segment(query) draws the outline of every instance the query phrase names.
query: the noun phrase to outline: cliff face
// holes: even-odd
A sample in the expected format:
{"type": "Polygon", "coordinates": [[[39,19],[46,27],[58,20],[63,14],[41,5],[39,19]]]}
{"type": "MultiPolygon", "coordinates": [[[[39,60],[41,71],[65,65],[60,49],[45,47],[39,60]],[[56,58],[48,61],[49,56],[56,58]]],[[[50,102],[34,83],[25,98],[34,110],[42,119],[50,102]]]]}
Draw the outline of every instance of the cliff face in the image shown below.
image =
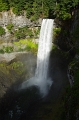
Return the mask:
{"type": "Polygon", "coordinates": [[[9,33],[7,28],[6,27],[7,25],[12,24],[13,24],[14,28],[14,30],[16,30],[20,27],[22,27],[27,26],[31,28],[34,27],[38,27],[39,26],[40,28],[42,20],[40,17],[37,21],[32,21],[26,17],[26,13],[24,11],[23,15],[18,16],[13,13],[12,10],[8,10],[10,11],[0,12],[0,26],[2,26],[5,30],[6,34],[1,36],[0,35],[0,40],[6,40],[4,41],[8,40],[12,40],[10,39],[15,40],[14,36],[13,36],[9,33]]]}
{"type": "Polygon", "coordinates": [[[28,26],[40,26],[41,24],[41,19],[40,19],[36,22],[31,22],[30,19],[29,20],[26,16],[26,15],[25,11],[24,14],[20,16],[16,16],[12,11],[11,9],[10,11],[0,12],[0,26],[2,26],[2,27],[6,26],[11,23],[15,26],[15,28],[19,27],[28,26]]]}

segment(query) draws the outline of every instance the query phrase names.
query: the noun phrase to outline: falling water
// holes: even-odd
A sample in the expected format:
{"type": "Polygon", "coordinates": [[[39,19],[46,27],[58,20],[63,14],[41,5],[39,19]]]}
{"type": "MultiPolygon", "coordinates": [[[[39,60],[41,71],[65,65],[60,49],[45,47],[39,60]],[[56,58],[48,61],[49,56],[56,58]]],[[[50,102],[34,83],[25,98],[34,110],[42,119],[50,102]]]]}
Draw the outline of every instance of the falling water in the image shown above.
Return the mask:
{"type": "Polygon", "coordinates": [[[34,85],[38,87],[40,91],[40,93],[44,96],[48,93],[49,89],[52,84],[52,80],[49,78],[48,73],[49,61],[50,53],[52,46],[52,42],[53,28],[53,24],[54,20],[52,19],[43,19],[40,33],[39,44],[37,58],[37,66],[36,70],[35,77],[34,77],[29,80],[28,80],[22,84],[22,88],[30,87],[30,86],[34,85]]]}

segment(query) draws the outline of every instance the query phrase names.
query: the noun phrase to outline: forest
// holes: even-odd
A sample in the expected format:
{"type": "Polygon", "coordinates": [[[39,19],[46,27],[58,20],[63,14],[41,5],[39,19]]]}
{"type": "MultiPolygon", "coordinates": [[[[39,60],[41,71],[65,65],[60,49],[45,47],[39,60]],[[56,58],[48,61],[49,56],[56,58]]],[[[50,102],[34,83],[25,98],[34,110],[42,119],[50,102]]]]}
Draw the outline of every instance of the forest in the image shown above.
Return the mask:
{"type": "Polygon", "coordinates": [[[8,9],[12,8],[12,11],[17,15],[22,15],[24,9],[26,12],[26,16],[32,20],[32,21],[37,20],[40,16],[41,18],[50,17],[55,17],[60,18],[64,20],[69,19],[71,18],[73,9],[75,9],[79,7],[79,0],[39,0],[41,1],[37,0],[14,0],[10,1],[12,0],[0,0],[0,12],[3,11],[10,10],[8,9]]]}

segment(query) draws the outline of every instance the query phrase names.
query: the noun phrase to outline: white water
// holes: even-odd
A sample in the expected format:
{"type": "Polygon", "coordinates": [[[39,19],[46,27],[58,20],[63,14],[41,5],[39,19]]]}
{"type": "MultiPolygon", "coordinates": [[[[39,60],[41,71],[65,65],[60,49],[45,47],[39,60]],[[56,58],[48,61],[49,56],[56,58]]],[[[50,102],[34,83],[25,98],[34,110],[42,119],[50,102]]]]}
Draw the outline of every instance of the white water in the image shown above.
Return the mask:
{"type": "Polygon", "coordinates": [[[54,20],[52,19],[43,19],[40,33],[39,44],[37,58],[37,66],[36,70],[35,77],[31,78],[31,79],[26,81],[23,83],[22,84],[22,88],[26,88],[34,85],[38,87],[40,91],[40,93],[44,96],[47,94],[49,90],[51,85],[52,85],[52,82],[50,78],[49,80],[48,73],[49,61],[50,53],[52,46],[53,28],[53,24],[54,20]]]}

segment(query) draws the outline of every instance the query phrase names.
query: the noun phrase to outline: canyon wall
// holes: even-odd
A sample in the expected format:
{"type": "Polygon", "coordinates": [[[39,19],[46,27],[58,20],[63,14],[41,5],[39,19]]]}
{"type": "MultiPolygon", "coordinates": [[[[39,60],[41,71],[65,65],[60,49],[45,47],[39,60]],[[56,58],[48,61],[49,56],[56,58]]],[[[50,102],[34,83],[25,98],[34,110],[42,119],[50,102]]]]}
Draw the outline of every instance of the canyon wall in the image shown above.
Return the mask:
{"type": "Polygon", "coordinates": [[[11,35],[9,31],[8,33],[8,29],[6,27],[7,25],[12,24],[13,24],[15,30],[19,29],[18,28],[18,27],[22,27],[27,26],[31,28],[34,27],[40,27],[41,25],[42,19],[40,18],[36,21],[31,21],[31,20],[27,18],[26,13],[25,11],[23,14],[23,15],[18,16],[13,13],[12,10],[8,10],[10,11],[6,11],[0,12],[0,26],[4,28],[6,33],[5,35],[0,36],[0,40],[11,40],[9,39],[14,40],[15,40],[14,36],[11,35]]]}
{"type": "Polygon", "coordinates": [[[4,27],[5,26],[6,26],[11,23],[15,26],[15,28],[19,27],[30,26],[40,26],[41,25],[41,21],[42,19],[41,18],[35,22],[33,22],[29,19],[26,17],[26,13],[24,11],[24,14],[20,16],[15,15],[12,11],[13,10],[8,10],[10,11],[0,12],[0,26],[4,27]]]}

